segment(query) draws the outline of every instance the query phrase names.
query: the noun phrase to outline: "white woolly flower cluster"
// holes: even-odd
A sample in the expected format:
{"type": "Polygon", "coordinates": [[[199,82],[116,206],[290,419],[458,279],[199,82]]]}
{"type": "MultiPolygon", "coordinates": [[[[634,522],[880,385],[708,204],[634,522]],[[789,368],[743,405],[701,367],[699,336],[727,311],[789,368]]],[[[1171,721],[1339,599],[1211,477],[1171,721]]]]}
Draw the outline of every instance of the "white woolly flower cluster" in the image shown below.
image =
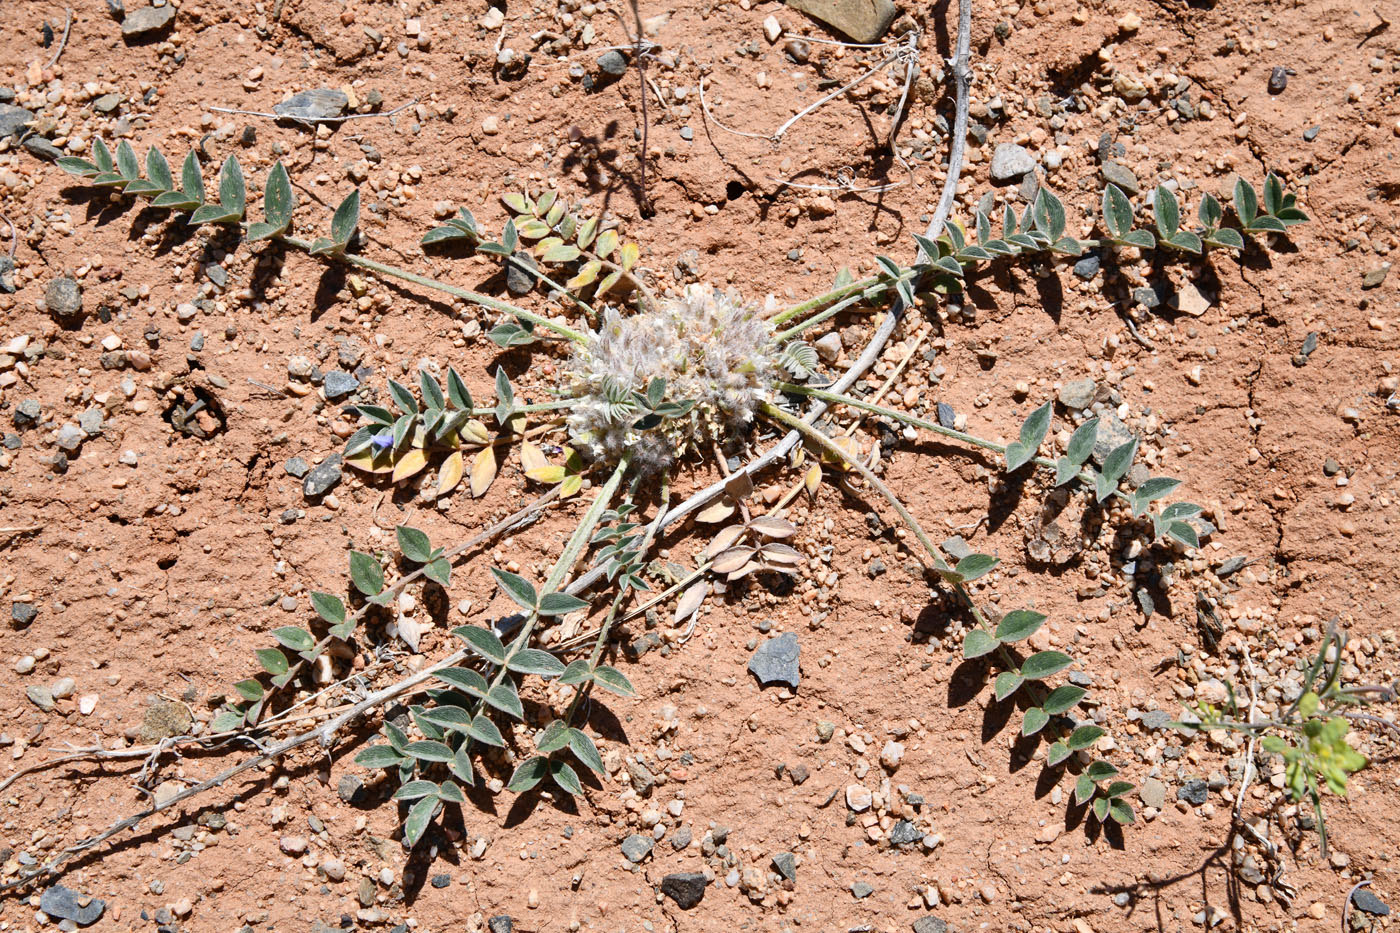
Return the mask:
{"type": "Polygon", "coordinates": [[[664,300],[653,310],[624,318],[612,309],[606,311],[602,327],[579,346],[567,368],[570,394],[578,401],[567,418],[573,445],[590,458],[614,463],[625,450],[631,452],[633,464],[644,472],[668,466],[696,445],[722,437],[752,420],[758,402],[767,398],[778,371],[778,355],[770,325],[752,307],[738,304],[710,286],[690,285],[681,297],[664,300]],[[635,425],[648,410],[635,401],[634,392],[643,394],[657,376],[665,380],[665,403],[693,402],[695,406],[683,415],[663,419],[658,426],[640,429],[635,425]]]}

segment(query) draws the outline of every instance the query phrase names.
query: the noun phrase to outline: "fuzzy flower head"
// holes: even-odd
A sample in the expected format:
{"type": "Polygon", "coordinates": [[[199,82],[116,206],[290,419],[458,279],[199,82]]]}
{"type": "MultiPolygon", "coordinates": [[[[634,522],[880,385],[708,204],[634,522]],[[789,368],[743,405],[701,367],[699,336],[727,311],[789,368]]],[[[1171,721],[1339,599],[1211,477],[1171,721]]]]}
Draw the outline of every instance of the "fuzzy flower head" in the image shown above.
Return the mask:
{"type": "Polygon", "coordinates": [[[644,471],[665,467],[701,443],[719,439],[752,421],[758,402],[767,398],[778,371],[778,356],[770,325],[752,307],[737,303],[708,286],[690,285],[681,297],[664,300],[657,309],[625,318],[608,308],[601,328],[577,349],[567,369],[571,395],[578,400],[567,420],[573,443],[586,456],[613,463],[627,450],[634,464],[644,471]],[[674,413],[659,420],[646,416],[660,407],[674,413]],[[656,379],[665,380],[658,407],[656,379]]]}

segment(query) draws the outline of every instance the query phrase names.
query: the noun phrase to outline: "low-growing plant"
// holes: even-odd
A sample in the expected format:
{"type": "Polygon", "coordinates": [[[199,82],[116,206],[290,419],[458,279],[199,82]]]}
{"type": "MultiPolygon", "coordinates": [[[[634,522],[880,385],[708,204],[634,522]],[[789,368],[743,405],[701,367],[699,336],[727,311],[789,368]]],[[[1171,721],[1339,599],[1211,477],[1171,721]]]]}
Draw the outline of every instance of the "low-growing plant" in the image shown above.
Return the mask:
{"type": "MultiPolygon", "coordinates": [[[[346,580],[312,594],[313,623],[278,628],[211,727],[214,735],[268,735],[296,721],[288,714],[338,684],[334,665],[409,585],[451,585],[454,558],[592,485],[587,504],[543,580],[491,566],[494,582],[518,610],[493,624],[456,627],[462,646],[405,678],[362,697],[311,731],[292,735],[216,777],[79,844],[27,876],[33,878],[149,815],[311,741],[329,747],[345,724],[372,715],[385,740],[359,753],[357,763],[391,773],[406,811],[404,844],[416,845],[445,806],[463,806],[490,750],[534,747],[514,761],[508,789],[584,793],[578,767],[602,773],[602,757],[577,715],[595,688],[630,697],[632,683],[603,657],[624,607],[645,590],[661,589],[646,605],[675,597],[674,621],[691,623],[709,594],[708,577],[735,581],[755,572],[796,574],[805,558],[787,542],[799,532],[782,514],[791,497],[761,515],[749,499],[753,474],[785,458],[801,477],[794,495],[815,494],[830,474],[864,482],[886,499],[915,539],[910,549],[966,611],[962,656],[985,664],[995,700],[1020,703],[1022,736],[1043,736],[1045,768],[1075,773],[1074,797],[1098,819],[1131,824],[1135,816],[1116,765],[1093,754],[1108,730],[1082,711],[1090,692],[1061,678],[1081,661],[1063,651],[1026,649],[1048,617],[1027,607],[994,614],[972,592],[1001,564],[996,556],[940,547],[846,436],[838,436],[820,419],[830,407],[862,412],[994,455],[1005,482],[1069,488],[1108,518],[1111,505],[1129,531],[1159,549],[1195,548],[1213,530],[1198,504],[1166,501],[1181,483],[1163,475],[1124,485],[1140,446],[1135,438],[1094,459],[1098,419],[1079,423],[1062,450],[1050,438],[1053,403],[1031,409],[1010,443],[980,437],[850,394],[906,312],[960,289],[990,263],[1021,257],[1079,256],[1086,248],[1164,252],[1179,258],[1264,245],[1306,218],[1274,174],[1265,178],[1262,210],[1253,187],[1242,180],[1235,189],[1236,228],[1222,226],[1224,210],[1213,197],[1202,196],[1196,230],[1183,229],[1178,196],[1164,186],[1153,194],[1152,229],[1138,225],[1140,211],[1116,185],[1102,191],[1102,239],[1071,238],[1062,201],[1044,187],[1019,216],[1008,206],[994,235],[989,203],[975,213],[973,229],[941,221],[917,240],[918,259],[908,267],[879,255],[877,275],[857,280],[844,273],[828,292],[771,315],[710,287],[690,286],[677,295],[653,295],[640,264],[641,251],[606,221],[548,191],[506,193],[510,215],[498,237],[486,232],[467,209],[423,236],[423,247],[454,247],[497,258],[544,285],[558,312],[553,317],[365,257],[356,251],[359,192],[348,195],[334,213],[328,236],[296,236],[295,200],[285,167],[274,163],[262,188],[263,220],[248,221],[245,174],[232,155],[221,166],[217,201],[208,200],[197,155],[186,156],[177,188],[165,158],[152,147],[143,174],[132,146],[123,140],[115,154],[95,139],[91,160],[64,158],[60,166],[92,184],[185,215],[185,223],[220,225],[276,249],[292,249],[439,291],[507,316],[488,336],[503,348],[564,349],[562,374],[538,387],[550,400],[524,405],[503,369],[496,368],[492,404],[478,405],[458,371],[449,366],[444,384],[423,370],[414,385],[388,381],[389,406],[359,404],[360,425],[345,446],[346,462],[376,482],[417,482],[435,465],[434,495],[448,495],[467,477],[472,496],[482,496],[514,447],[524,476],[545,490],[533,503],[460,545],[442,547],[408,524],[396,528],[397,555],[351,550],[346,580]],[[832,385],[821,376],[819,357],[803,337],[851,313],[890,310],[860,360],[832,385]],[[719,527],[692,568],[649,558],[660,532],[691,514],[719,527]],[[521,694],[537,678],[570,688],[569,700],[529,740],[502,730],[527,724],[521,694]],[[783,431],[785,440],[730,474],[719,447],[742,444],[750,425],[761,420],[783,431]],[[674,507],[670,487],[678,471],[708,467],[727,475],[674,507]],[[552,620],[589,615],[604,612],[596,631],[543,642],[537,637],[552,620]],[[409,698],[409,729],[381,716],[390,700],[409,698]],[[652,520],[639,521],[653,488],[662,491],[652,520]],[[591,552],[591,569],[574,577],[576,564],[591,552]]],[[[1329,725],[1310,735],[1301,708],[1296,765],[1305,789],[1346,769],[1329,725]]]]}

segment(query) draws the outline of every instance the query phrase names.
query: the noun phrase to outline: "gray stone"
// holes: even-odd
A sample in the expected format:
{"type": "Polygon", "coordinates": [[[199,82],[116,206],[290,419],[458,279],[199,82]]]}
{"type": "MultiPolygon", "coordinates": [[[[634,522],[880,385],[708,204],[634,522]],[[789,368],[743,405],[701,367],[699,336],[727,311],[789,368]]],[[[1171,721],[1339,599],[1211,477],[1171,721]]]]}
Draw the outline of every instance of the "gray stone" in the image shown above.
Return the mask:
{"type": "Polygon", "coordinates": [[[63,425],[59,430],[56,441],[60,449],[67,453],[73,453],[80,448],[85,438],[81,429],[69,423],[63,425]]]}
{"type": "Polygon", "coordinates": [[[303,492],[305,497],[309,499],[320,497],[338,485],[342,478],[341,465],[343,457],[339,454],[332,454],[306,476],[303,482],[303,492]]]}
{"type": "Polygon", "coordinates": [[[9,104],[0,104],[0,139],[21,135],[23,131],[33,120],[35,115],[27,109],[9,104]]]}
{"type": "Polygon", "coordinates": [[[663,877],[660,891],[678,905],[681,909],[686,910],[694,907],[702,900],[707,884],[706,876],[699,872],[671,873],[663,877]]]}
{"type": "Polygon", "coordinates": [[[302,122],[314,122],[341,117],[348,105],[348,97],[343,91],[327,88],[317,88],[295,94],[289,99],[273,107],[273,112],[281,117],[302,122]]]}
{"type": "Polygon", "coordinates": [[[939,918],[930,915],[914,922],[913,927],[914,933],[947,933],[947,926],[946,922],[939,918]]]}
{"type": "Polygon", "coordinates": [[[1271,70],[1267,85],[1270,93],[1277,94],[1286,89],[1288,82],[1288,74],[1287,69],[1281,66],[1274,66],[1271,70]]]}
{"type": "Polygon", "coordinates": [[[1166,790],[1165,783],[1155,778],[1146,778],[1142,782],[1138,790],[1139,797],[1144,805],[1160,810],[1164,807],[1166,790]]]}
{"type": "Polygon", "coordinates": [[[161,7],[145,7],[134,10],[127,14],[123,20],[121,26],[123,37],[128,39],[150,37],[166,29],[173,23],[176,14],[174,7],[168,4],[161,7]]]}
{"type": "Polygon", "coordinates": [[[1362,289],[1370,289],[1378,287],[1384,282],[1386,278],[1391,265],[1390,263],[1383,263],[1380,265],[1368,270],[1363,273],[1362,284],[1362,289]]]}
{"type": "Polygon", "coordinates": [[[1173,720],[1170,714],[1162,710],[1152,710],[1143,713],[1140,721],[1143,727],[1149,730],[1155,731],[1168,728],[1173,720]]]}
{"type": "Polygon", "coordinates": [[[45,291],[45,303],[50,314],[60,320],[70,320],[81,315],[83,307],[82,289],[72,277],[61,277],[50,282],[45,291]]]}
{"type": "Polygon", "coordinates": [[[597,64],[600,71],[607,75],[614,77],[620,76],[626,72],[628,65],[626,57],[619,50],[611,50],[601,55],[597,60],[597,64]]]}
{"type": "Polygon", "coordinates": [[[680,851],[689,846],[693,838],[693,834],[691,826],[687,825],[682,827],[670,838],[670,843],[674,851],[680,851]]]}
{"type": "Polygon", "coordinates": [[[788,632],[764,642],[754,653],[750,660],[748,670],[755,675],[761,685],[783,683],[793,688],[799,687],[800,673],[799,667],[800,647],[797,633],[788,632]]]}
{"type": "Polygon", "coordinates": [[[1139,181],[1133,172],[1122,164],[1110,160],[1103,162],[1100,168],[1101,177],[1105,183],[1111,183],[1119,187],[1126,194],[1130,196],[1137,196],[1141,190],[1139,181]]]}
{"type": "Polygon", "coordinates": [[[1321,128],[1320,125],[1315,125],[1304,131],[1303,136],[1304,140],[1308,142],[1315,140],[1319,133],[1321,128]]]}
{"type": "Polygon", "coordinates": [[[1177,799],[1184,801],[1194,806],[1200,806],[1207,802],[1209,795],[1209,789],[1206,781],[1199,779],[1194,779],[1189,781],[1177,790],[1177,799]]]}
{"type": "Polygon", "coordinates": [[[22,145],[25,150],[38,157],[54,162],[65,156],[64,152],[42,137],[32,136],[23,141],[22,145]]]}
{"type": "Polygon", "coordinates": [[[339,370],[331,370],[324,375],[323,382],[323,388],[327,399],[335,399],[350,395],[360,387],[360,381],[350,374],[339,370]]]}
{"type": "Polygon", "coordinates": [[[489,933],[513,933],[513,919],[508,915],[498,915],[488,919],[488,927],[489,933]]]}
{"type": "Polygon", "coordinates": [[[105,902],[101,899],[81,894],[61,885],[54,885],[43,892],[40,901],[40,909],[51,918],[71,921],[81,926],[88,926],[97,921],[102,915],[105,909],[105,902]]]}
{"type": "Polygon", "coordinates": [[[835,29],[858,43],[873,43],[879,41],[889,29],[898,12],[893,0],[785,0],[786,5],[803,13],[835,29]]]}
{"type": "Polygon", "coordinates": [[[1036,163],[1032,155],[1022,146],[1011,143],[1001,143],[994,150],[990,171],[991,180],[997,184],[1006,184],[1017,181],[1035,169],[1036,163]]]}
{"type": "Polygon", "coordinates": [[[857,899],[864,899],[874,893],[873,886],[865,882],[855,882],[850,889],[853,896],[857,899]]]}
{"type": "Polygon", "coordinates": [[[953,429],[956,425],[956,413],[953,407],[946,403],[940,401],[937,405],[937,411],[938,423],[943,427],[953,429]]]}
{"type": "Polygon", "coordinates": [[[432,886],[437,889],[442,889],[448,887],[451,882],[451,875],[447,873],[441,873],[433,876],[430,882],[432,886]]]}
{"type": "Polygon", "coordinates": [[[16,290],[12,277],[14,270],[14,262],[12,258],[7,255],[0,254],[0,292],[8,294],[13,294],[16,290]]]}
{"type": "Polygon", "coordinates": [[[31,624],[37,616],[37,608],[30,603],[24,602],[14,602],[12,605],[12,620],[16,627],[25,627],[31,624]]]}
{"type": "Polygon", "coordinates": [[[26,695],[28,699],[43,711],[50,711],[54,708],[55,702],[50,692],[49,688],[39,685],[33,685],[26,688],[26,695]]]}
{"type": "Polygon", "coordinates": [[[621,848],[625,857],[632,863],[639,863],[649,855],[653,847],[653,841],[650,836],[639,834],[634,834],[627,837],[622,843],[621,848]]]}
{"type": "Polygon", "coordinates": [[[1370,891],[1364,888],[1357,888],[1351,896],[1352,903],[1359,911],[1375,916],[1388,916],[1391,912],[1389,906],[1370,891]]]}
{"type": "Polygon", "coordinates": [[[354,804],[361,802],[365,796],[364,782],[358,775],[346,774],[337,782],[337,793],[344,802],[354,804]]]}
{"type": "Polygon", "coordinates": [[[781,877],[789,881],[796,881],[796,864],[794,852],[783,852],[772,856],[771,864],[781,877]]]}
{"type": "Polygon", "coordinates": [[[1132,440],[1133,436],[1131,432],[1123,422],[1112,412],[1106,412],[1100,418],[1098,425],[1096,439],[1091,457],[1096,464],[1102,466],[1104,460],[1111,451],[1132,440]]]}
{"type": "Polygon", "coordinates": [[[1091,405],[1097,391],[1096,382],[1092,379],[1082,379],[1065,383],[1058,392],[1058,400],[1068,408],[1075,410],[1083,410],[1091,405]]]}
{"type": "Polygon", "coordinates": [[[525,295],[533,289],[537,281],[537,277],[525,269],[519,268],[517,262],[532,269],[538,268],[536,264],[528,254],[520,253],[513,258],[518,261],[506,263],[506,282],[507,290],[513,295],[525,295]]]}
{"type": "Polygon", "coordinates": [[[172,738],[187,734],[192,727],[193,721],[189,708],[183,703],[158,698],[145,712],[138,740],[145,744],[153,744],[167,738],[172,738]]]}
{"type": "Polygon", "coordinates": [[[643,797],[650,795],[656,783],[655,777],[644,764],[629,757],[626,762],[626,766],[634,790],[643,797]]]}
{"type": "Polygon", "coordinates": [[[108,93],[96,99],[93,103],[93,109],[104,114],[109,114],[117,109],[120,105],[122,101],[122,96],[117,93],[108,93]]]}
{"type": "Polygon", "coordinates": [[[900,846],[912,844],[923,838],[923,832],[917,828],[913,822],[908,820],[899,820],[891,829],[889,835],[889,841],[892,846],[900,846]]]}
{"type": "Polygon", "coordinates": [[[95,436],[102,433],[104,421],[101,409],[95,408],[89,408],[82,413],[79,418],[79,426],[83,433],[90,437],[95,436]]]}
{"type": "Polygon", "coordinates": [[[310,469],[309,464],[303,459],[299,457],[294,457],[287,460],[284,465],[285,471],[290,475],[297,478],[304,478],[310,469]]]}
{"type": "Polygon", "coordinates": [[[692,128],[688,126],[680,128],[680,135],[683,140],[690,141],[694,139],[694,132],[692,128]]]}
{"type": "Polygon", "coordinates": [[[1100,271],[1102,260],[1099,254],[1090,252],[1074,263],[1073,270],[1075,275],[1085,281],[1092,280],[1100,271]]]}
{"type": "Polygon", "coordinates": [[[1161,305],[1161,296],[1155,288],[1148,286],[1133,288],[1132,295],[1133,299],[1145,309],[1151,310],[1161,305]]]}

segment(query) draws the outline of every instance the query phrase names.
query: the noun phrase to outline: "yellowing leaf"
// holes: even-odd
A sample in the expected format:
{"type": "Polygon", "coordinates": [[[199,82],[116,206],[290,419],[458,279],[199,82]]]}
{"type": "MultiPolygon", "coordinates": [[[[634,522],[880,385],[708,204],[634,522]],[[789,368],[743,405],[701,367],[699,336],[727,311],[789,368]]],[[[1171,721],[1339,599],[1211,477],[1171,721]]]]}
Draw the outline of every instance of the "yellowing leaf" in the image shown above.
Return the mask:
{"type": "Polygon", "coordinates": [[[392,474],[392,481],[396,483],[408,478],[418,473],[427,465],[428,459],[427,454],[420,448],[410,448],[395,462],[392,474]]]}
{"type": "Polygon", "coordinates": [[[437,496],[441,497],[451,492],[460,482],[464,473],[464,456],[461,450],[454,452],[444,461],[439,470],[437,492],[437,496]]]}
{"type": "Polygon", "coordinates": [[[490,440],[489,432],[484,423],[478,420],[470,420],[460,429],[458,433],[462,443],[472,445],[486,445],[490,440]]]}
{"type": "Polygon", "coordinates": [[[585,287],[597,280],[602,268],[602,263],[594,260],[585,264],[576,275],[569,279],[564,285],[570,290],[577,290],[585,287]]]}
{"type": "Polygon", "coordinates": [[[487,491],[497,475],[497,463],[494,448],[486,445],[474,458],[471,470],[470,483],[470,490],[473,497],[479,497],[487,491]]]}
{"type": "Polygon", "coordinates": [[[815,495],[821,484],[822,480],[822,470],[819,463],[812,463],[806,471],[804,478],[804,486],[809,494],[815,495]]]}
{"type": "Polygon", "coordinates": [[[595,251],[597,255],[604,259],[608,257],[616,247],[618,242],[618,232],[614,229],[609,229],[604,231],[597,236],[596,246],[595,251]]]}
{"type": "Polygon", "coordinates": [[[347,464],[362,471],[374,474],[382,474],[391,472],[394,468],[391,452],[387,450],[380,451],[371,446],[344,459],[347,464]]]}
{"type": "Polygon", "coordinates": [[[564,479],[560,485],[560,490],[559,494],[561,499],[570,497],[576,494],[580,491],[582,483],[582,476],[578,474],[569,474],[564,479]]]}
{"type": "Polygon", "coordinates": [[[532,470],[548,467],[550,463],[541,449],[536,445],[528,441],[522,441],[520,448],[520,456],[523,470],[528,474],[532,470]]]}
{"type": "Polygon", "coordinates": [[[607,294],[620,280],[623,273],[614,271],[602,280],[597,289],[597,295],[601,296],[607,294]]]}
{"type": "Polygon", "coordinates": [[[631,241],[623,245],[620,255],[620,264],[624,270],[630,271],[633,266],[638,261],[640,254],[639,246],[631,241]]]}
{"type": "Polygon", "coordinates": [[[526,471],[526,476],[533,481],[548,485],[552,485],[562,482],[566,477],[566,472],[563,466],[552,465],[526,471]]]}

